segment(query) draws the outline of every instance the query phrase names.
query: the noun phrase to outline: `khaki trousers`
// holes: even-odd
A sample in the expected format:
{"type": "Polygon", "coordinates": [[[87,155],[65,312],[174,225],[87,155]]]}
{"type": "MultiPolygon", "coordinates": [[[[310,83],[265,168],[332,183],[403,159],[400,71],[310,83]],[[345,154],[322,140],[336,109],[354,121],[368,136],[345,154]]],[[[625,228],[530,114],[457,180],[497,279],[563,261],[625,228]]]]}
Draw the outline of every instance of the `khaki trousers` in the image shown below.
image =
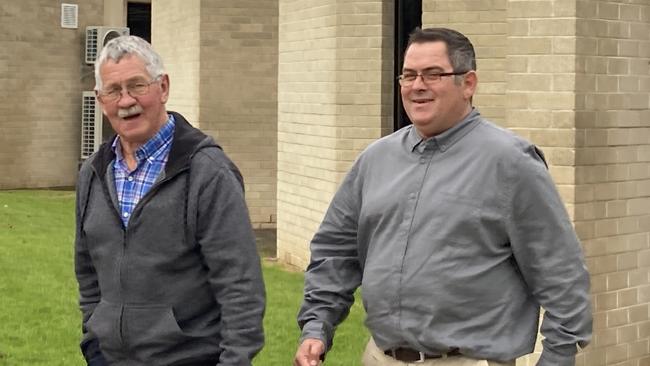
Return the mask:
{"type": "Polygon", "coordinates": [[[419,363],[408,363],[399,361],[384,354],[384,352],[377,347],[373,339],[371,338],[368,343],[362,358],[362,362],[364,366],[515,366],[515,361],[503,363],[493,361],[473,359],[461,356],[455,356],[447,358],[432,359],[419,363]]]}

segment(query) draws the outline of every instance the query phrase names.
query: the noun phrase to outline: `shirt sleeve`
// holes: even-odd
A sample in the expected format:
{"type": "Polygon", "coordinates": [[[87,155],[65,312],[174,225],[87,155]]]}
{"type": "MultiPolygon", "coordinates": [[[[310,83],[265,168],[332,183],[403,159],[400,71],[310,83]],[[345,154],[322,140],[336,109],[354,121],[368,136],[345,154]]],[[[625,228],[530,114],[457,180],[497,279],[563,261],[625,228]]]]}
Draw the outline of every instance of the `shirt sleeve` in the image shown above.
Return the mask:
{"type": "Polygon", "coordinates": [[[354,301],[354,292],[361,282],[362,271],[360,266],[357,243],[357,229],[361,200],[361,182],[357,175],[358,161],[349,172],[332,200],[323,220],[310,245],[311,259],[305,274],[304,299],[297,318],[299,326],[302,330],[300,341],[309,338],[316,338],[324,342],[326,351],[331,349],[335,329],[347,316],[354,301]]]}
{"type": "Polygon", "coordinates": [[[543,350],[537,366],[574,366],[577,346],[585,347],[591,339],[592,325],[592,317],[589,290],[589,275],[586,268],[580,244],[560,197],[542,159],[532,144],[513,165],[511,184],[509,190],[507,228],[514,256],[523,277],[534,297],[545,311],[541,327],[543,350]]]}
{"type": "Polygon", "coordinates": [[[208,280],[214,293],[214,298],[220,307],[222,327],[221,353],[218,366],[250,366],[253,358],[261,349],[264,343],[263,324],[263,317],[265,309],[265,291],[262,277],[260,259],[257,253],[254,235],[245,201],[241,177],[236,168],[222,168],[204,185],[199,198],[196,236],[209,271],[208,280]]]}

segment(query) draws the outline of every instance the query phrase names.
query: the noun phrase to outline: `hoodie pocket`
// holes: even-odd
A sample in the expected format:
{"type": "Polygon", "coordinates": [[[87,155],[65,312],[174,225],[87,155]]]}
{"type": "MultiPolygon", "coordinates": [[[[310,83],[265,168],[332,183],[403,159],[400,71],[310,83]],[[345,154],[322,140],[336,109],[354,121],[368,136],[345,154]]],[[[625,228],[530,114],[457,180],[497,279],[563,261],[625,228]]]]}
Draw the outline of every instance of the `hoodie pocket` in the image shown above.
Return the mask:
{"type": "Polygon", "coordinates": [[[126,306],[124,311],[123,322],[123,334],[125,341],[130,348],[134,350],[138,358],[147,359],[151,359],[157,355],[164,354],[171,349],[176,347],[192,339],[181,330],[170,306],[162,305],[158,306],[126,306]]]}
{"type": "Polygon", "coordinates": [[[91,316],[86,323],[86,326],[89,332],[95,335],[99,342],[101,350],[105,353],[110,354],[121,349],[119,334],[119,329],[121,308],[119,305],[106,302],[102,300],[98,304],[93,311],[91,316]]]}

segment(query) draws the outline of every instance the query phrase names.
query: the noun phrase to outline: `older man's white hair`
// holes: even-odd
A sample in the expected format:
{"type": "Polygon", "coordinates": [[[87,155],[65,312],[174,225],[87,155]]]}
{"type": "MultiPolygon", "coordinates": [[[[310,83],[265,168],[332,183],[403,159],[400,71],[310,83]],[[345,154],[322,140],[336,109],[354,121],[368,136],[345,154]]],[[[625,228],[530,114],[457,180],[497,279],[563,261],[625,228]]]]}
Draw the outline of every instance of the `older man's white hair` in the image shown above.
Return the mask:
{"type": "Polygon", "coordinates": [[[147,71],[152,79],[159,77],[165,73],[163,63],[159,54],[155,52],[149,43],[145,40],[136,36],[128,35],[114,38],[107,43],[101,51],[95,63],[95,79],[96,83],[95,90],[101,90],[102,86],[102,81],[100,75],[100,69],[103,64],[110,60],[117,63],[124,57],[133,55],[139,57],[145,64],[147,71]]]}

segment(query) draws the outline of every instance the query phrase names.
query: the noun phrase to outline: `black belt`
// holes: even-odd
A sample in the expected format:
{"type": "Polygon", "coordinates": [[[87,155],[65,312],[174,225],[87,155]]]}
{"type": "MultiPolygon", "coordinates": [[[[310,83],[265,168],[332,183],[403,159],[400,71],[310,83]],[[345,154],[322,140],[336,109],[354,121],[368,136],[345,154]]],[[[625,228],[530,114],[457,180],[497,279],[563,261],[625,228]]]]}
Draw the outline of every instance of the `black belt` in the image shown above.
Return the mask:
{"type": "Polygon", "coordinates": [[[385,354],[397,360],[402,362],[413,363],[423,362],[428,359],[435,359],[456,356],[460,355],[459,349],[455,348],[446,353],[438,354],[429,354],[421,352],[408,348],[399,347],[397,348],[391,349],[384,351],[385,354]]]}

